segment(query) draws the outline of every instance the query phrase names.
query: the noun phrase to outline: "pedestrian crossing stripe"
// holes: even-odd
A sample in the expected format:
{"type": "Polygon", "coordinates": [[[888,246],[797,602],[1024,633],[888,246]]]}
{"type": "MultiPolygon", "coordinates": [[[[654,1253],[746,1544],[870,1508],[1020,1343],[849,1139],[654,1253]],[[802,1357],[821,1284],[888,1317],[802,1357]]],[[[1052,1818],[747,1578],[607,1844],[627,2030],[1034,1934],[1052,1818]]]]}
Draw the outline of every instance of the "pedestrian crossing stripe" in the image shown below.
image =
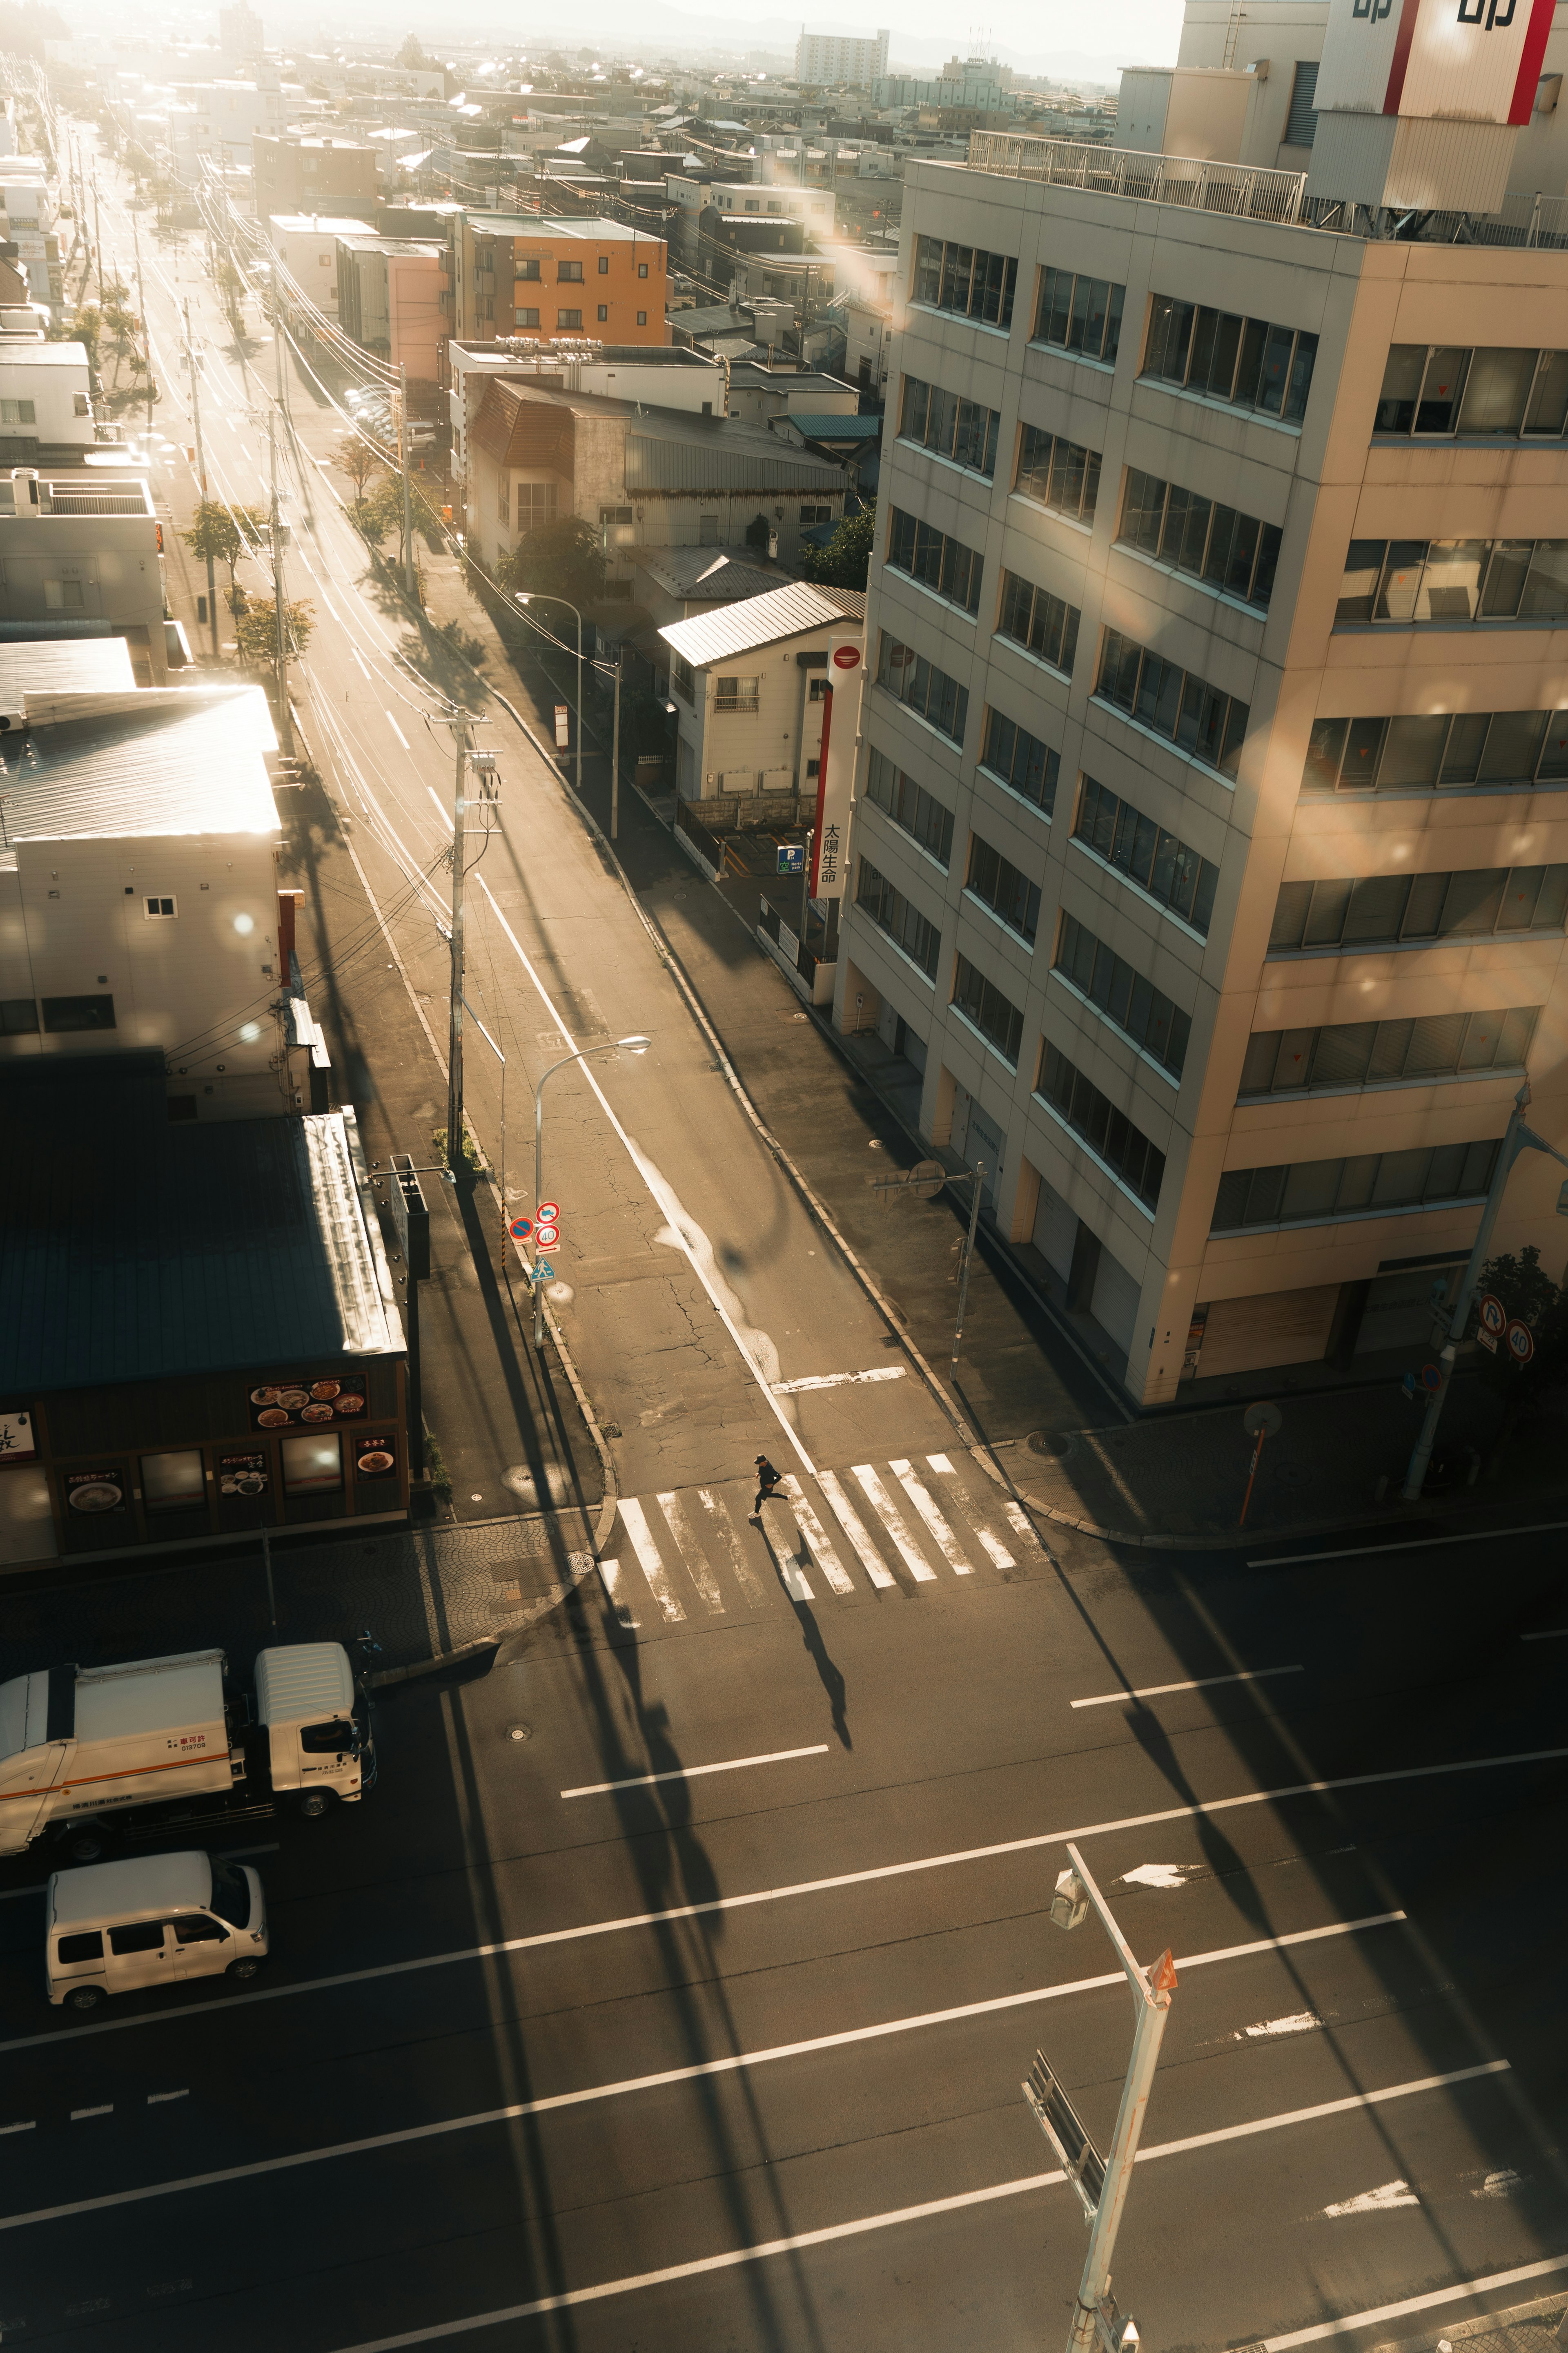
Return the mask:
{"type": "Polygon", "coordinates": [[[716,1485],[621,1499],[617,1507],[622,1540],[615,1555],[598,1562],[600,1577],[619,1625],[637,1630],[650,1601],[667,1626],[764,1608],[782,1589],[793,1602],[815,1602],[821,1588],[841,1599],[983,1577],[986,1567],[1005,1578],[1037,1568],[1048,1556],[1022,1506],[976,1469],[966,1477],[945,1452],[854,1465],[843,1475],[824,1470],[810,1480],[787,1472],[781,1483],[800,1537],[797,1547],[780,1505],[765,1506],[761,1527],[716,1485]]]}

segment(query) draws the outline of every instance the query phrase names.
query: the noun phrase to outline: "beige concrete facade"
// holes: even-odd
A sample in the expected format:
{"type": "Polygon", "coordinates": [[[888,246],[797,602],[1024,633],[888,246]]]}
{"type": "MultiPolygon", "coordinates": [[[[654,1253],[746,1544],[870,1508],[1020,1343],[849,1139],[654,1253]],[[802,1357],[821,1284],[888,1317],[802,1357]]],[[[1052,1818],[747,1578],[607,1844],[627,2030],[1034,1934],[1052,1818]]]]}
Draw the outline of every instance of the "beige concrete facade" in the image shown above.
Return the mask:
{"type": "MultiPolygon", "coordinates": [[[[1355,1357],[1374,1343],[1426,1353],[1426,1292],[1468,1252],[1479,1221],[1475,1163],[1453,1197],[1392,1203],[1399,1165],[1381,1158],[1362,1206],[1213,1228],[1225,1175],[1500,1139],[1521,1064],[1237,1098],[1255,1034],[1535,1008],[1527,1062],[1536,1126],[1568,1145],[1568,993],[1562,925],[1355,949],[1269,952],[1282,884],[1542,867],[1568,863],[1568,800],[1561,785],[1309,791],[1302,779],[1315,721],[1438,713],[1549,712],[1568,702],[1568,626],[1544,621],[1335,624],[1351,541],[1568,540],[1568,450],[1563,439],[1387,438],[1373,432],[1391,345],[1568,349],[1568,253],[1379,242],[921,163],[909,169],[852,846],[931,927],[901,941],[846,897],[838,1018],[855,997],[923,1071],[921,1132],[993,1166],[998,1224],[1036,1249],[1115,1342],[1135,1401],[1171,1403],[1187,1374],[1355,1357]],[[1318,337],[1303,414],[1291,423],[1143,374],[1156,298],[1193,302],[1318,337]],[[1124,542],[1130,468],[1279,530],[1278,569],[1265,611],[1124,542]],[[1228,776],[1098,692],[1107,632],[1115,632],[1247,709],[1240,754],[1228,776]],[[1207,925],[1183,919],[1082,838],[1089,779],[1217,871],[1207,925]],[[1069,918],[1191,1024],[1179,1074],[1058,969],[1069,918]],[[1007,328],[913,300],[918,238],[953,240],[1017,264],[1007,328]],[[1033,338],[1045,269],[1122,288],[1120,346],[1110,364],[1033,338]],[[1164,1158],[1152,1200],[1045,1098],[1048,1047],[1164,1158]],[[998,417],[992,479],[900,431],[906,377],[959,395],[998,417]],[[1063,438],[1100,460],[1094,510],[1073,518],[1014,488],[1026,431],[1063,438]],[[895,509],[933,527],[981,559],[973,611],[888,561],[895,509]],[[875,681],[884,638],[968,691],[961,742],[875,681]],[[1058,762],[1049,813],[981,764],[988,707],[1036,738],[1058,762]],[[1003,635],[1005,573],[1078,612],[1076,649],[1054,662],[1003,635]],[[873,751],[952,818],[951,848],[875,801],[867,790],[873,751]],[[1032,938],[966,881],[976,840],[1039,895],[1032,938]],[[965,967],[993,990],[984,1019],[967,1018],[953,997],[965,967]],[[940,957],[908,952],[938,931],[940,957]]],[[[1552,1216],[1561,1170],[1529,1155],[1510,1178],[1495,1246],[1537,1242],[1555,1277],[1566,1231],[1552,1216]]]]}

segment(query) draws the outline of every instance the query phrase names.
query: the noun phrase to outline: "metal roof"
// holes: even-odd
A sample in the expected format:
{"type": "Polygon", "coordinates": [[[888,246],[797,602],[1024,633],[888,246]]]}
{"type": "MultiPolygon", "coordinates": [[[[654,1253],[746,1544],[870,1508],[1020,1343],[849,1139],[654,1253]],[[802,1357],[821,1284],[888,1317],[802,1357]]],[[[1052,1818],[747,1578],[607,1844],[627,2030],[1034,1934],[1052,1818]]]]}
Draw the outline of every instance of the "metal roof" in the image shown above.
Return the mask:
{"type": "Polygon", "coordinates": [[[820,441],[870,441],[879,438],[883,420],[879,415],[804,414],[791,410],[786,421],[809,439],[820,441]]]}
{"type": "Polygon", "coordinates": [[[795,582],[763,595],[665,627],[658,633],[694,668],[705,667],[797,636],[857,619],[812,583],[795,582]]]}
{"type": "Polygon", "coordinates": [[[751,558],[751,550],[738,559],[710,547],[637,549],[636,565],[669,593],[697,602],[734,602],[769,593],[780,584],[777,573],[751,558]]]}
{"type": "Polygon", "coordinates": [[[377,1223],[365,1214],[356,1177],[357,1132],[352,1113],[169,1124],[163,1055],[132,1050],[112,1054],[44,1053],[0,1062],[0,1390],[18,1395],[194,1376],[324,1357],[401,1355],[405,1345],[377,1223]]]}
{"type": "Polygon", "coordinates": [[[843,468],[816,454],[794,450],[765,428],[731,419],[695,417],[667,411],[640,417],[626,430],[625,476],[627,492],[683,493],[704,491],[843,491],[848,480],[843,468]]]}
{"type": "Polygon", "coordinates": [[[119,637],[101,639],[68,638],[0,644],[0,707],[20,712],[26,692],[44,695],[89,691],[134,691],[135,678],[126,641],[119,637]]]}
{"type": "MultiPolygon", "coordinates": [[[[83,691],[37,691],[28,684],[31,658],[47,649],[36,644],[4,649],[3,660],[18,664],[26,690],[21,697],[29,733],[28,749],[13,762],[5,782],[5,830],[11,845],[28,839],[111,839],[187,834],[272,834],[279,823],[263,755],[277,745],[265,695],[259,686],[83,691]]],[[[72,650],[86,653],[87,640],[72,650]]]]}

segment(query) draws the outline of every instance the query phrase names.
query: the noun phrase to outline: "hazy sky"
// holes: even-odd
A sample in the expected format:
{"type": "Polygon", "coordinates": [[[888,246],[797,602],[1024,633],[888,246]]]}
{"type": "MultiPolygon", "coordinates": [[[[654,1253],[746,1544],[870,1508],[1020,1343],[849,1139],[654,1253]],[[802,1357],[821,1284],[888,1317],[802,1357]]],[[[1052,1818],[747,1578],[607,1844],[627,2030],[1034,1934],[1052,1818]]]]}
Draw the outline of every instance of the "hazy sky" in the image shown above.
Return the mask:
{"type": "MultiPolygon", "coordinates": [[[[1182,0],[1098,0],[1089,7],[1021,5],[1017,0],[972,0],[973,16],[938,0],[886,0],[875,9],[856,8],[854,17],[865,15],[867,25],[889,23],[896,51],[900,31],[949,40],[963,52],[998,46],[1029,53],[1081,52],[1174,62],[1182,19],[1182,0]]],[[[830,29],[832,20],[805,16],[814,29],[830,29]]],[[[846,11],[842,29],[859,30],[859,23],[849,24],[846,11]]]]}

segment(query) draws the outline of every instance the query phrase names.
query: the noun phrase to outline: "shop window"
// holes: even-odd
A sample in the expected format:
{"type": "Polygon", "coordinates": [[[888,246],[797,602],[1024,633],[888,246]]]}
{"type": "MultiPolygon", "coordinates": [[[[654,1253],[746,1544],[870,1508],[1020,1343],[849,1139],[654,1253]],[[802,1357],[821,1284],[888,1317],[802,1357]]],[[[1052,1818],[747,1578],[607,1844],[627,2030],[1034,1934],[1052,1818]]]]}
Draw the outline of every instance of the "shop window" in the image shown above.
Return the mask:
{"type": "Polygon", "coordinates": [[[312,1433],[283,1438],[281,1447],[284,1488],[288,1494],[331,1492],[342,1489],[342,1478],[340,1438],[336,1432],[312,1433]]]}
{"type": "Polygon", "coordinates": [[[116,1027],[112,995],[48,997],[43,999],[44,1029],[48,1034],[112,1029],[116,1027]]]}
{"type": "Polygon", "coordinates": [[[29,997],[12,999],[0,999],[0,1037],[17,1035],[37,1034],[38,1028],[37,1002],[29,997]]]}
{"type": "Polygon", "coordinates": [[[141,1464],[142,1498],[149,1512],[186,1508],[205,1503],[205,1491],[202,1451],[198,1448],[142,1456],[141,1464]]]}

